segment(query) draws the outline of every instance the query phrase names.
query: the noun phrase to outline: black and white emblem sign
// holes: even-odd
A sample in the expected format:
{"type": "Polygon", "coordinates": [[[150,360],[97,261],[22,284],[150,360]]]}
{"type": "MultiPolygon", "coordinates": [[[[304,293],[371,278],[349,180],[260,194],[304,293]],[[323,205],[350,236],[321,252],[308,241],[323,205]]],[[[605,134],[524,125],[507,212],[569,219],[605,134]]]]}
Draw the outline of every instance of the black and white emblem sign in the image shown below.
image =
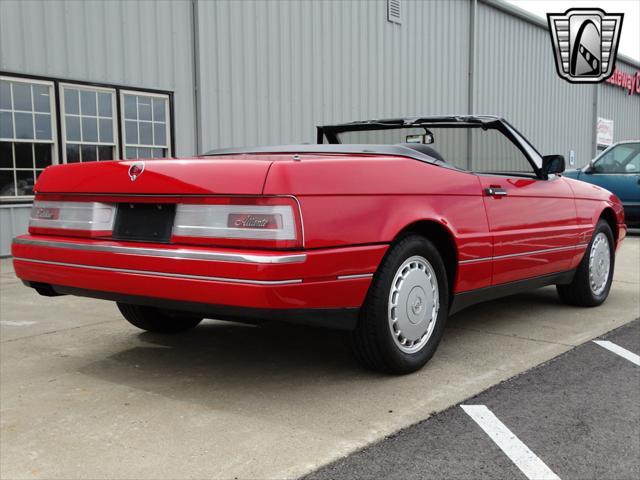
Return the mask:
{"type": "Polygon", "coordinates": [[[616,58],[619,39],[624,14],[609,14],[599,9],[590,9],[576,8],[567,10],[564,14],[559,13],[547,14],[549,28],[556,61],[556,66],[559,76],[572,83],[595,83],[603,81],[612,74],[616,58]]]}

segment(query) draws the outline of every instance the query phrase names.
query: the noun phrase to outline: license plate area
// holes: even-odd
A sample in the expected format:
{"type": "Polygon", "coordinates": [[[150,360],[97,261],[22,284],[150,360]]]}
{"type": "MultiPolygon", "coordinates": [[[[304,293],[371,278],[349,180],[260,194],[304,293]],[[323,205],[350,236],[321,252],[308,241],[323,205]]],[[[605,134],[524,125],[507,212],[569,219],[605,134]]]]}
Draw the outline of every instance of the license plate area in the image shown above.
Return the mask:
{"type": "Polygon", "coordinates": [[[112,238],[120,240],[141,241],[160,243],[170,243],[176,208],[174,204],[130,203],[120,203],[118,207],[112,235],[112,238]]]}

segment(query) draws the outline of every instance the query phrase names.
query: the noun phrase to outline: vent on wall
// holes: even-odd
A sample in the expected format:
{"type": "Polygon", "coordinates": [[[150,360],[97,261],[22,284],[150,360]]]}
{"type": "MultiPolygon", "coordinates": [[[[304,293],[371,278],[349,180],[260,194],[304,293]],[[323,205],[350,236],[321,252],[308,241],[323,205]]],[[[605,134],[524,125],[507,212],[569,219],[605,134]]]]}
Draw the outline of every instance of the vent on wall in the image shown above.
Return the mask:
{"type": "Polygon", "coordinates": [[[387,0],[387,15],[388,21],[394,23],[401,24],[401,0],[387,0]]]}

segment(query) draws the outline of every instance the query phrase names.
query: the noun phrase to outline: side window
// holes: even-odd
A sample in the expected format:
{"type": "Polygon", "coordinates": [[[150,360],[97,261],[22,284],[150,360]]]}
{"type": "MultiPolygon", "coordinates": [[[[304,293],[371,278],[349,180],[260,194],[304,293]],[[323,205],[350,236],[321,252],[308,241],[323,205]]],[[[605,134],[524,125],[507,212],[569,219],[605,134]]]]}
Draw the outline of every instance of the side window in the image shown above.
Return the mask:
{"type": "Polygon", "coordinates": [[[92,88],[68,84],[60,85],[61,93],[61,106],[63,118],[62,126],[63,134],[63,154],[65,163],[70,163],[117,159],[117,125],[115,111],[115,90],[103,88],[92,88]]]}
{"type": "Polygon", "coordinates": [[[635,155],[630,161],[626,163],[625,168],[626,173],[634,173],[636,174],[640,173],[640,148],[639,150],[635,155]]]}
{"type": "Polygon", "coordinates": [[[471,151],[469,152],[470,164],[469,170],[480,173],[519,174],[535,174],[534,170],[527,158],[517,146],[499,131],[494,129],[485,130],[478,128],[471,129],[471,151]]]}
{"type": "Polygon", "coordinates": [[[44,168],[57,162],[56,153],[55,111],[53,97],[53,84],[49,82],[21,79],[3,76],[0,80],[0,200],[10,200],[32,195],[35,181],[44,168]]]}

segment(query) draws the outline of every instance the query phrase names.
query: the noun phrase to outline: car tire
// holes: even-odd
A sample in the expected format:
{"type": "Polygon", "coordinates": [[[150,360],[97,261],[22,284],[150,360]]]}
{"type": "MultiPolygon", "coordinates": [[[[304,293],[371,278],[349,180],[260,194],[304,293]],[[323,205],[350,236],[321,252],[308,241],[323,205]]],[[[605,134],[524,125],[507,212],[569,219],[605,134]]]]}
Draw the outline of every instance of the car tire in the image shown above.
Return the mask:
{"type": "Polygon", "coordinates": [[[584,256],[578,267],[571,283],[564,285],[556,285],[557,291],[562,301],[570,305],[586,307],[593,307],[602,304],[606,299],[610,290],[614,271],[615,259],[615,246],[613,234],[609,225],[605,220],[600,219],[597,224],[584,256]]]}
{"type": "Polygon", "coordinates": [[[421,369],[434,354],[443,334],[448,311],[449,290],[446,270],[441,256],[432,242],[422,236],[410,235],[401,239],[391,246],[375,275],[360,313],[356,328],[349,336],[350,347],[357,361],[367,368],[385,373],[406,374],[421,369]]]}
{"type": "Polygon", "coordinates": [[[186,314],[171,313],[151,307],[138,305],[126,304],[117,302],[118,309],[127,321],[138,328],[147,331],[156,333],[171,334],[179,333],[193,329],[202,321],[201,317],[194,316],[186,314]]]}

